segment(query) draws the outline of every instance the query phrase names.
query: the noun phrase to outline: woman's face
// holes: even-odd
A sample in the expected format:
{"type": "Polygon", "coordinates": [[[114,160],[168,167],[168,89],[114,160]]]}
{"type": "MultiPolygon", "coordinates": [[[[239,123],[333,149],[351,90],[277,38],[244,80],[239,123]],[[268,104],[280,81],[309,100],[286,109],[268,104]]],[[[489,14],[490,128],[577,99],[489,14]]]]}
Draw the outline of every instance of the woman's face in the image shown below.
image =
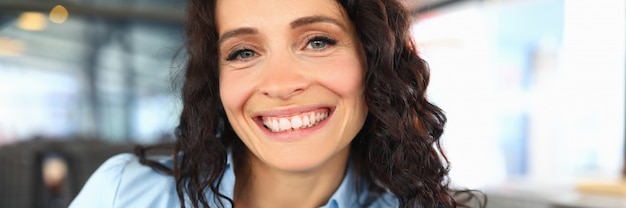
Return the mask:
{"type": "Polygon", "coordinates": [[[234,130],[252,153],[255,160],[259,159],[263,165],[285,171],[302,171],[313,170],[335,162],[344,161],[348,154],[350,143],[362,127],[367,114],[367,107],[363,95],[363,76],[364,71],[362,50],[353,26],[338,4],[333,0],[217,0],[216,15],[219,35],[220,73],[220,95],[229,121],[234,130]]]}

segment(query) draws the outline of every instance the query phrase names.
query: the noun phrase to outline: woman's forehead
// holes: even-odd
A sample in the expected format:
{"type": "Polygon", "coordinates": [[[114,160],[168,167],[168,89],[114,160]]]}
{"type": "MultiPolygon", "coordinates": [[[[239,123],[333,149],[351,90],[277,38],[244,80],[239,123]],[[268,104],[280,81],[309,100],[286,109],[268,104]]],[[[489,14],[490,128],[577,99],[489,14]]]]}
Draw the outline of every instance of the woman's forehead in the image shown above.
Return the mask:
{"type": "Polygon", "coordinates": [[[293,21],[309,16],[321,16],[333,18],[345,25],[349,25],[350,23],[341,6],[334,0],[299,0],[295,1],[291,0],[218,0],[216,7],[216,22],[218,31],[220,35],[226,31],[241,27],[260,28],[272,26],[285,27],[289,27],[293,21]]]}

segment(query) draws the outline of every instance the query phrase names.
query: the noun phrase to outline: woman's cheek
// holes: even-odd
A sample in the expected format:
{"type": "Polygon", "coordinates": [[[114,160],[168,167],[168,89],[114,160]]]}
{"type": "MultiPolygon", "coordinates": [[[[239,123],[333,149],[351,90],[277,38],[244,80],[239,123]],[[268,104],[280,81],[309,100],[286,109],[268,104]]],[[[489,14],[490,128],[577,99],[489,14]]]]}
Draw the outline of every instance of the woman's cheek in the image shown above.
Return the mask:
{"type": "Polygon", "coordinates": [[[326,67],[320,67],[321,71],[321,77],[322,83],[338,94],[345,95],[356,95],[361,93],[354,93],[362,91],[363,76],[364,70],[358,59],[352,56],[343,56],[332,60],[327,63],[326,67]]]}
{"type": "Polygon", "coordinates": [[[220,77],[220,94],[224,107],[228,109],[240,109],[245,102],[245,100],[248,96],[250,89],[246,89],[251,85],[245,85],[240,83],[250,83],[245,81],[245,77],[237,76],[237,72],[224,72],[220,77]]]}

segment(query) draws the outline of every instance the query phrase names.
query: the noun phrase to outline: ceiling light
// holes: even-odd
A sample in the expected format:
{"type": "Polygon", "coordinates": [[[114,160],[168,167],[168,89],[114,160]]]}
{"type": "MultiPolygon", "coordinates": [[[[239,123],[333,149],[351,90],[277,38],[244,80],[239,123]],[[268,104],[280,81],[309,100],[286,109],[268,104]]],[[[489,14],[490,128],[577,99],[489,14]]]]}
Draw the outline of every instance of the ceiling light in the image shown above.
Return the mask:
{"type": "Polygon", "coordinates": [[[67,19],[69,14],[67,9],[64,6],[60,5],[56,5],[50,12],[49,17],[50,21],[55,23],[60,24],[64,23],[67,19]]]}
{"type": "Polygon", "coordinates": [[[18,39],[13,39],[6,37],[1,37],[0,35],[0,56],[18,56],[23,54],[25,50],[25,43],[22,41],[18,39]]]}
{"type": "Polygon", "coordinates": [[[45,29],[47,22],[44,14],[43,13],[35,12],[24,12],[18,17],[17,22],[17,27],[24,30],[33,31],[39,31],[45,29]]]}

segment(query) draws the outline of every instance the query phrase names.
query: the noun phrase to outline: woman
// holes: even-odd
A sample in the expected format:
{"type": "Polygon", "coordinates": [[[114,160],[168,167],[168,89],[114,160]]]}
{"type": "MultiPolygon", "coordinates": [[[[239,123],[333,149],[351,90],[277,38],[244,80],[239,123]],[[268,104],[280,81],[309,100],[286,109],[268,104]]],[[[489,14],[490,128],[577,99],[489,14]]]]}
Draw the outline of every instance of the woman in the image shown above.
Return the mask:
{"type": "Polygon", "coordinates": [[[141,148],[138,152],[139,158],[128,154],[114,157],[97,170],[71,206],[77,207],[95,204],[118,207],[355,207],[454,207],[458,205],[447,185],[447,161],[438,142],[446,119],[441,110],[426,100],[429,73],[425,63],[417,55],[409,34],[410,18],[396,0],[220,0],[212,1],[190,0],[188,4],[187,45],[188,58],[182,95],[184,107],[181,116],[173,159],[146,159],[141,148]]]}

